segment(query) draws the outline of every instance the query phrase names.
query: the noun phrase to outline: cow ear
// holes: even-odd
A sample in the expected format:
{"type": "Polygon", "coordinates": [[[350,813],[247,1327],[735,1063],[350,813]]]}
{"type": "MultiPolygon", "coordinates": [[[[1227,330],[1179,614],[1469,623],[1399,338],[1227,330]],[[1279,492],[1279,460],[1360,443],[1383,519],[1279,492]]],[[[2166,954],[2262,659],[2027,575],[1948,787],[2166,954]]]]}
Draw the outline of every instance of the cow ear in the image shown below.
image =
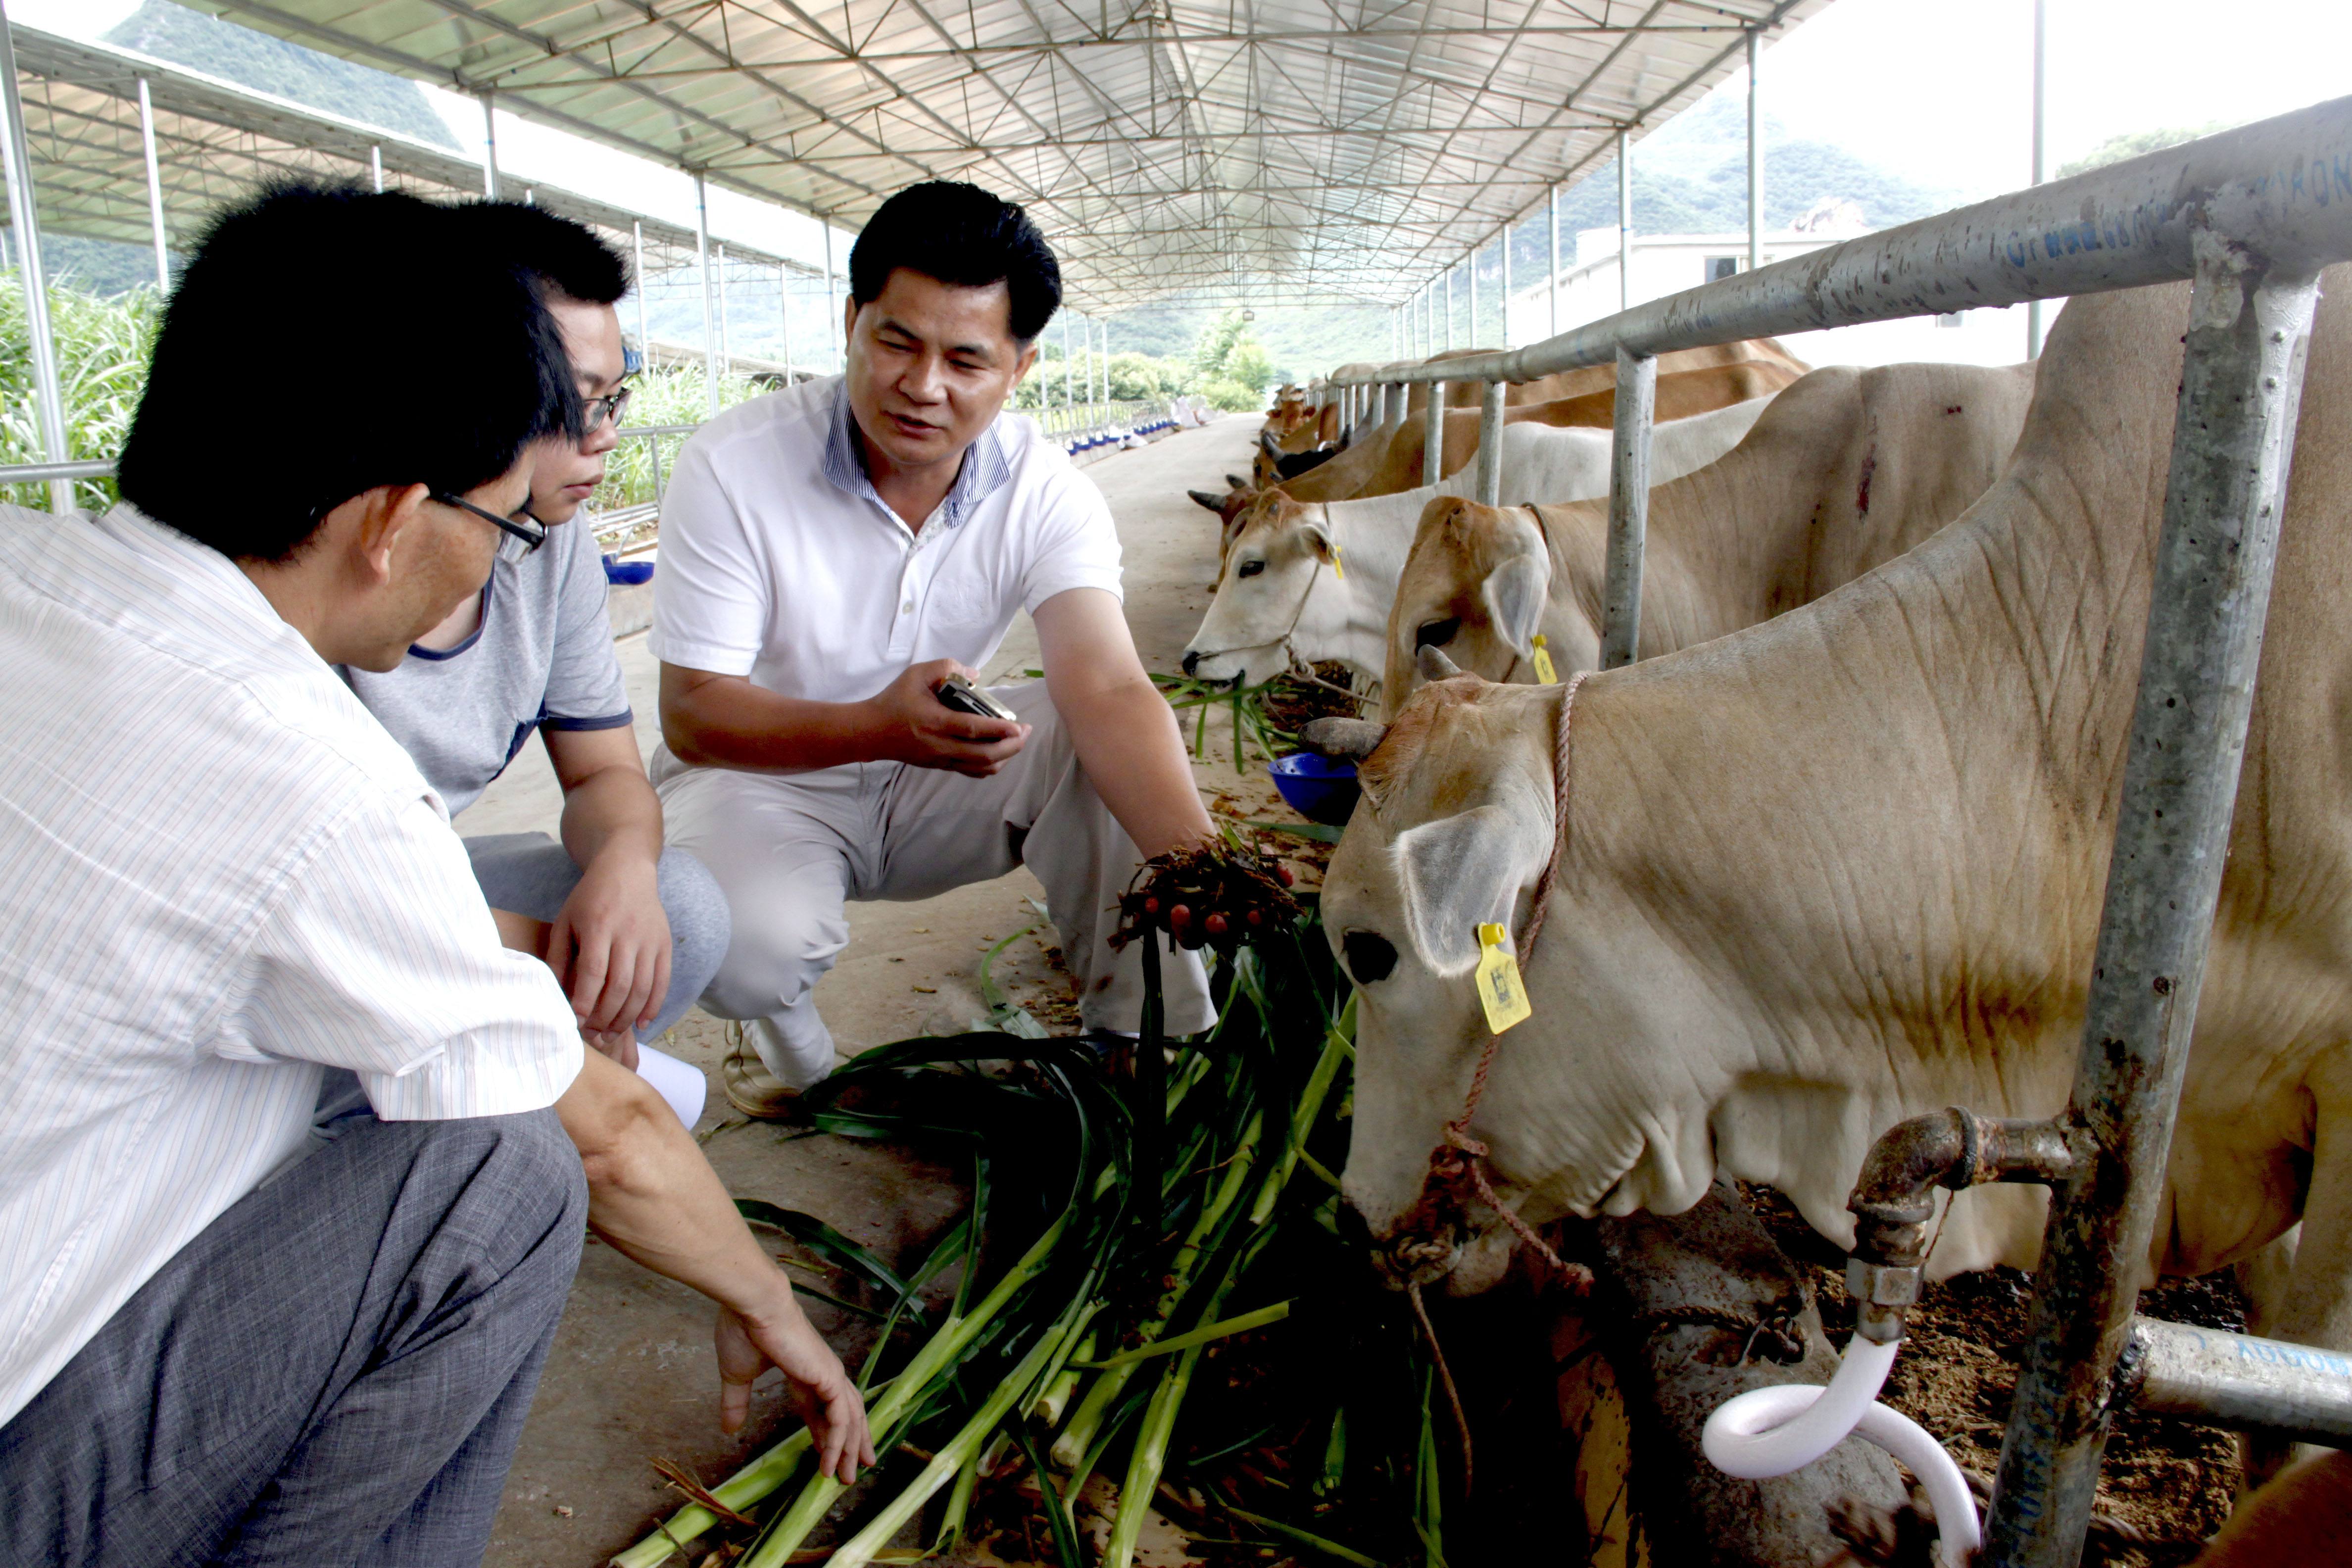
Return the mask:
{"type": "Polygon", "coordinates": [[[1188,495],[1198,504],[1222,516],[1223,508],[1223,497],[1196,489],[1188,490],[1188,495]]]}
{"type": "Polygon", "coordinates": [[[1333,564],[1338,560],[1338,552],[1327,524],[1319,521],[1309,521],[1302,524],[1302,533],[1307,548],[1326,565],[1333,564]]]}
{"type": "Polygon", "coordinates": [[[1482,587],[1494,630],[1523,658],[1532,658],[1532,638],[1538,633],[1549,594],[1549,563],[1548,555],[1530,552],[1512,555],[1495,567],[1482,587]]]}
{"type": "Polygon", "coordinates": [[[1478,961],[1477,926],[1486,922],[1509,922],[1516,902],[1526,858],[1517,843],[1523,828],[1505,805],[1489,804],[1406,829],[1396,836],[1393,850],[1410,942],[1429,968],[1443,978],[1467,973],[1478,961]]]}

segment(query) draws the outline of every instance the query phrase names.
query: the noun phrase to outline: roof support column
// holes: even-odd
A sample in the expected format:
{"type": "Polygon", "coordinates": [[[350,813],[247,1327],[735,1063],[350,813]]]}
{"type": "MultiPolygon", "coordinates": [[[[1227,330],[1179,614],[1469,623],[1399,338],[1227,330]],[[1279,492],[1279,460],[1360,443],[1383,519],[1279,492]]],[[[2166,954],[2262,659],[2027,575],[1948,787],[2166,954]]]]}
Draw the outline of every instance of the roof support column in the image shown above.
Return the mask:
{"type": "Polygon", "coordinates": [[[1750,29],[1747,36],[1748,86],[1747,137],[1748,144],[1748,267],[1751,271],[1763,266],[1761,236],[1763,224],[1763,162],[1759,72],[1760,58],[1760,29],[1750,29]]]}
{"type": "Polygon", "coordinates": [[[1478,300],[1477,279],[1478,252],[1475,245],[1468,253],[1466,269],[1467,278],[1467,342],[1474,348],[1480,342],[1480,323],[1478,320],[1478,300]]]}
{"type": "Polygon", "coordinates": [[[1548,192],[1549,247],[1548,298],[1548,336],[1557,336],[1559,331],[1558,290],[1559,269],[1559,188],[1554,184],[1548,192]]]}
{"type": "Polygon", "coordinates": [[[1632,216],[1630,147],[1626,132],[1621,128],[1616,134],[1616,153],[1619,191],[1619,260],[1621,285],[1621,310],[1631,309],[1632,216]]]}
{"type": "Polygon", "coordinates": [[[1062,312],[1061,328],[1062,349],[1065,362],[1065,403],[1066,408],[1075,409],[1075,362],[1071,355],[1069,324],[1072,312],[1066,310],[1062,312]]]}
{"type": "MultiPolygon", "coordinates": [[[[69,460],[34,195],[10,24],[0,4],[0,132],[5,132],[5,157],[11,219],[18,243],[20,277],[25,295],[37,417],[47,461],[59,464],[69,460]]],[[[72,482],[65,479],[49,480],[51,511],[61,514],[73,510],[72,482]]]]}
{"type": "Polygon", "coordinates": [[[149,80],[143,74],[137,81],[146,179],[159,293],[169,293],[170,275],[165,221],[149,80]]]}
{"type": "Polygon", "coordinates": [[[779,304],[782,340],[782,357],[785,372],[785,385],[790,387],[795,381],[792,349],[790,296],[791,273],[789,263],[779,261],[779,304]]]}
{"type": "Polygon", "coordinates": [[[1500,237],[1501,259],[1500,265],[1501,323],[1501,343],[1507,350],[1513,345],[1509,312],[1513,292],[1511,263],[1512,226],[1507,222],[1502,227],[1500,237]]]}
{"type": "Polygon", "coordinates": [[[716,291],[719,330],[719,359],[723,371],[731,374],[732,365],[728,303],[728,258],[725,246],[722,241],[716,246],[716,291]]]}
{"type": "Polygon", "coordinates": [[[1100,347],[1098,360],[1101,400],[1107,407],[1110,401],[1110,386],[1108,375],[1108,361],[1109,353],[1107,321],[1097,322],[1100,347]]]}
{"type": "Polygon", "coordinates": [[[483,163],[486,196],[493,200],[499,199],[500,184],[495,135],[493,94],[486,89],[479,95],[482,107],[484,132],[484,150],[483,163]]]}
{"type": "Polygon", "coordinates": [[[633,220],[633,290],[635,296],[638,332],[638,353],[642,363],[648,368],[651,363],[650,340],[647,327],[646,286],[641,220],[633,220]]]}
{"type": "Polygon", "coordinates": [[[845,327],[842,319],[845,312],[836,303],[833,228],[828,219],[824,224],[825,281],[826,342],[829,351],[838,350],[838,368],[845,372],[845,327]]]}
{"type": "Polygon", "coordinates": [[[373,190],[377,194],[383,194],[384,187],[381,144],[371,144],[371,168],[373,190]]]}
{"type": "Polygon", "coordinates": [[[707,417],[715,417],[719,411],[719,391],[716,336],[713,319],[708,229],[707,190],[703,175],[698,171],[694,175],[697,219],[696,234],[698,270],[703,321],[703,339],[707,390],[707,417]]]}
{"type": "MultiPolygon", "coordinates": [[[[2045,0],[2034,0],[2032,25],[2032,47],[2031,184],[2037,185],[2045,182],[2046,58],[2045,0]]],[[[2042,340],[2042,300],[2037,300],[2027,302],[2027,359],[2039,359],[2042,340]]]]}

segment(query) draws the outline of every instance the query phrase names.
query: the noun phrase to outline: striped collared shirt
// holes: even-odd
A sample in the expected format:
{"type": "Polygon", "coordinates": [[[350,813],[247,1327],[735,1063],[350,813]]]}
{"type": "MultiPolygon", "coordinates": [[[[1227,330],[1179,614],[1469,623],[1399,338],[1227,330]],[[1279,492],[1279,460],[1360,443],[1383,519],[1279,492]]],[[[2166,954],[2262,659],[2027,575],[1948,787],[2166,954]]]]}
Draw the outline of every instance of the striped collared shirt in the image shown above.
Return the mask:
{"type": "Polygon", "coordinates": [[[444,810],[407,756],[236,566],[218,553],[121,506],[98,520],[0,508],[0,1424],[14,1416],[165,1260],[303,1147],[324,1064],[352,1068],[385,1119],[436,1119],[515,1112],[550,1105],[578,1072],[582,1045],[569,1005],[546,966],[505,950],[444,810]]]}

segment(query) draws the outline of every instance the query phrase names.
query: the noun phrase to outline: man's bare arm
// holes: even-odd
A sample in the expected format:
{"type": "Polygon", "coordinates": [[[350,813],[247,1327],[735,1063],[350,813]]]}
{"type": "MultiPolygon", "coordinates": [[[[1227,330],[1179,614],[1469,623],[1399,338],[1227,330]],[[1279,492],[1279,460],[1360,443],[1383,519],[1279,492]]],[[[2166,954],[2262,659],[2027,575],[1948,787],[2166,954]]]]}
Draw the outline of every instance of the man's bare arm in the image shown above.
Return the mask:
{"type": "Polygon", "coordinates": [[[875,697],[853,703],[826,703],[786,697],[757,686],[747,679],[664,663],[661,675],[660,707],[664,741],[682,763],[751,772],[790,773],[866,761],[891,761],[986,776],[1018,752],[1028,730],[1022,724],[961,714],[939,703],[933,690],[950,673],[973,673],[953,660],[940,659],[911,666],[875,697]]]}
{"type": "Polygon", "coordinates": [[[1214,829],[1196,791],[1187,752],[1171,710],[1141,666],[1118,597],[1102,589],[1074,588],[1047,599],[1034,613],[1048,690],[1094,788],[1146,858],[1213,837],[1214,829]]]}
{"type": "Polygon", "coordinates": [[[785,1277],[754,1240],[698,1147],[656,1093],[635,1074],[593,1052],[587,1052],[581,1073],[554,1108],[582,1157],[590,1190],[590,1226],[605,1242],[650,1270],[689,1286],[719,1303],[718,1343],[721,1373],[721,1426],[730,1433],[741,1427],[752,1383],[771,1363],[785,1373],[794,1405],[813,1430],[823,1472],[846,1480],[875,1458],[862,1402],[838,1358],[806,1321],[785,1277]]]}

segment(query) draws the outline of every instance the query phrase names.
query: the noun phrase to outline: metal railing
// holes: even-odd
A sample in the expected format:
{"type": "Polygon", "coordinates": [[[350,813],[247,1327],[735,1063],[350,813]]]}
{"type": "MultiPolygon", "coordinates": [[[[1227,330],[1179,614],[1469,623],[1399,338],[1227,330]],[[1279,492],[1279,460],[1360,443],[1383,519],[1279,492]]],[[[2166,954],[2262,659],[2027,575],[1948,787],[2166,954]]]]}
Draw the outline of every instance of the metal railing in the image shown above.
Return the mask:
{"type": "MultiPolygon", "coordinates": [[[[2077,1078],[2057,1128],[2074,1152],[2045,1229],[2030,1328],[1991,1501],[1984,1561],[1991,1568],[2062,1568],[2077,1561],[2090,1516],[2119,1356],[2132,1335],[2133,1263],[2148,1255],[2215,910],[2268,600],[2293,432],[2320,268],[2352,257],[2352,97],[1789,259],[1626,310],[1519,350],[1429,363],[1345,366],[1328,376],[1352,426],[1369,423],[1376,385],[1385,423],[1401,424],[1406,385],[1431,384],[1427,478],[1437,479],[1445,382],[1484,383],[1476,494],[1491,505],[1498,493],[1502,384],[1613,363],[1616,391],[1602,664],[1612,668],[1636,658],[1656,355],[1758,337],[2192,279],[2192,303],[2150,609],[2077,1078]]],[[[2200,1407],[2208,1420],[2247,1424],[2216,1402],[2200,1407]]]]}

